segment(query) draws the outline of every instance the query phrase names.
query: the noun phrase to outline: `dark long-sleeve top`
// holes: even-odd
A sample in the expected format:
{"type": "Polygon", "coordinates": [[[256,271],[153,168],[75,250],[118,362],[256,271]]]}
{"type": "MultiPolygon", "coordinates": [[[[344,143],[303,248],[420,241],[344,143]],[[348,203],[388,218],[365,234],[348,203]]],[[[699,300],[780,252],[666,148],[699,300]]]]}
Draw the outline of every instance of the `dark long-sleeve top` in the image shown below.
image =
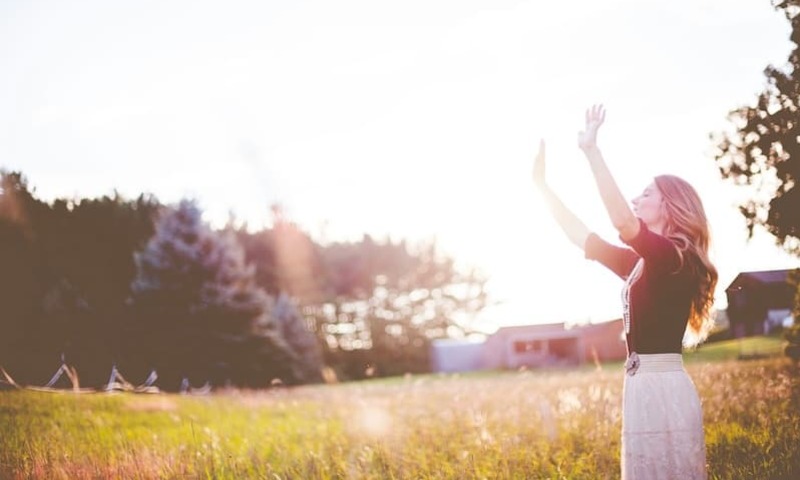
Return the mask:
{"type": "Polygon", "coordinates": [[[585,245],[586,258],[598,261],[622,278],[626,280],[641,257],[643,263],[641,275],[630,285],[629,300],[630,331],[626,335],[628,350],[643,354],[662,353],[681,353],[683,337],[690,313],[692,297],[698,287],[689,265],[692,259],[682,257],[673,241],[650,230],[641,219],[639,233],[627,242],[621,238],[630,248],[612,245],[593,233],[588,236],[585,245]]]}

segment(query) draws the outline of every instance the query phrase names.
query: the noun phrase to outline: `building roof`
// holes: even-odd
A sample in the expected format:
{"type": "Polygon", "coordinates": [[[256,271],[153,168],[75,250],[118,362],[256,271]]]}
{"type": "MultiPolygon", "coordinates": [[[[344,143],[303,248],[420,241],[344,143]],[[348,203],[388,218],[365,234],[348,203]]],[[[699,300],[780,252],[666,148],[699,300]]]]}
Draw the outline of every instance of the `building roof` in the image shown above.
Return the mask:
{"type": "Polygon", "coordinates": [[[432,340],[431,344],[438,348],[457,348],[468,347],[485,343],[485,338],[480,339],[476,338],[441,338],[432,340]]]}
{"type": "Polygon", "coordinates": [[[742,272],[733,280],[726,290],[739,289],[748,284],[758,283],[759,284],[771,284],[786,283],[787,281],[789,270],[770,270],[768,271],[764,271],[742,272]]]}
{"type": "Polygon", "coordinates": [[[515,325],[505,326],[499,328],[495,333],[517,333],[522,332],[526,333],[535,332],[543,332],[565,331],[565,325],[564,321],[559,323],[541,324],[515,325]]]}
{"type": "Polygon", "coordinates": [[[615,320],[586,324],[580,324],[567,328],[566,323],[537,324],[505,326],[498,329],[493,336],[500,337],[514,336],[519,334],[526,335],[537,335],[543,338],[553,338],[576,337],[588,333],[616,327],[622,323],[622,319],[613,319],[615,320]]]}

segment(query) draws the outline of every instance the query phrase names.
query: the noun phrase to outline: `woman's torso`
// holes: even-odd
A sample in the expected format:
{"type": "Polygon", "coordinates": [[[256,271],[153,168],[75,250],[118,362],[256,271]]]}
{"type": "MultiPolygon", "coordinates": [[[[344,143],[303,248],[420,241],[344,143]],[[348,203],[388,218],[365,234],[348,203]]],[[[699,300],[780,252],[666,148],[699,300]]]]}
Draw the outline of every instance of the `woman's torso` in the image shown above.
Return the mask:
{"type": "Polygon", "coordinates": [[[638,265],[641,270],[638,274],[634,273],[632,280],[626,283],[623,289],[623,303],[629,303],[623,306],[628,317],[625,322],[630,327],[625,329],[629,350],[644,354],[657,353],[681,353],[683,339],[691,309],[692,295],[695,287],[686,265],[676,272],[667,272],[648,267],[647,260],[641,259],[638,265]]]}

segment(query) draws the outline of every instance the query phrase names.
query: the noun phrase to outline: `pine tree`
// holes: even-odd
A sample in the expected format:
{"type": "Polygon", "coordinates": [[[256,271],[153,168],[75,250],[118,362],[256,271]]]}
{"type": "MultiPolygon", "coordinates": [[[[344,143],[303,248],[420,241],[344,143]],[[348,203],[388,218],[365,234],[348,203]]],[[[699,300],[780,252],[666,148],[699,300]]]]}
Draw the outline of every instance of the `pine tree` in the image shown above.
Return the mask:
{"type": "Polygon", "coordinates": [[[202,221],[201,211],[194,202],[185,200],[163,214],[156,226],[155,234],[144,249],[135,256],[137,275],[132,284],[132,299],[142,330],[142,342],[148,346],[147,357],[159,371],[159,375],[168,379],[165,388],[176,388],[182,378],[187,377],[196,382],[211,380],[216,384],[231,382],[242,386],[265,386],[278,377],[283,383],[293,383],[297,380],[293,372],[295,359],[270,314],[271,298],[254,283],[253,270],[245,265],[244,252],[231,235],[215,232],[202,221]]]}
{"type": "Polygon", "coordinates": [[[315,334],[310,330],[305,318],[299,312],[288,295],[282,292],[278,297],[272,310],[272,317],[277,324],[282,335],[298,359],[298,365],[297,372],[303,382],[318,382],[322,380],[321,372],[323,367],[321,349],[315,334]]]}

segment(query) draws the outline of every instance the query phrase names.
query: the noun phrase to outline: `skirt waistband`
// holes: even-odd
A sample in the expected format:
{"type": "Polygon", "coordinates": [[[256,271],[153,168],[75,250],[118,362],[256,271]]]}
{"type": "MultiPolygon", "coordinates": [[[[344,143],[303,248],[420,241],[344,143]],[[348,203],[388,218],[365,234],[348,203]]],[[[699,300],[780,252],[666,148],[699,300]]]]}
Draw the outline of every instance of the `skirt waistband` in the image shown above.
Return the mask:
{"type": "Polygon", "coordinates": [[[638,363],[637,373],[654,372],[659,372],[682,371],[684,368],[682,355],[678,353],[666,353],[664,354],[638,354],[639,365],[638,363]]]}

